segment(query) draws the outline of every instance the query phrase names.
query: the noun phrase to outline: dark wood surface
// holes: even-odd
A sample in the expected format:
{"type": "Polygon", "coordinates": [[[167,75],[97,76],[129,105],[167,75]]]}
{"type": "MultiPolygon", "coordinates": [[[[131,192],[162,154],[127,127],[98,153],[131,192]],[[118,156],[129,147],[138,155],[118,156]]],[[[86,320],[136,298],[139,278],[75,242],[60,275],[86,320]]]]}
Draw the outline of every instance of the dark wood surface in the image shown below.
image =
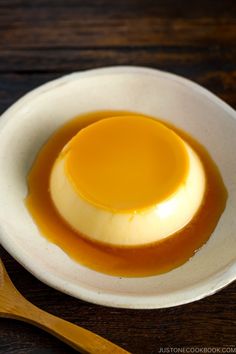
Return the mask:
{"type": "MultiPolygon", "coordinates": [[[[200,0],[196,1],[172,0],[121,0],[117,1],[101,0],[96,1],[76,0],[34,0],[0,0],[0,113],[27,91],[47,81],[73,71],[110,65],[127,64],[148,66],[173,72],[194,80],[212,91],[235,108],[236,104],[236,0],[200,0]]],[[[67,296],[44,285],[28,273],[10,256],[1,247],[0,254],[11,277],[18,288],[30,301],[47,311],[87,328],[119,344],[133,353],[144,354],[158,353],[161,347],[190,347],[205,348],[236,345],[236,283],[232,284],[220,292],[208,298],[188,305],[163,310],[129,310],[108,308],[87,303],[67,296]]],[[[76,353],[65,345],[44,332],[29,325],[10,320],[0,319],[0,354],[47,354],[52,353],[65,354],[76,353]]]]}

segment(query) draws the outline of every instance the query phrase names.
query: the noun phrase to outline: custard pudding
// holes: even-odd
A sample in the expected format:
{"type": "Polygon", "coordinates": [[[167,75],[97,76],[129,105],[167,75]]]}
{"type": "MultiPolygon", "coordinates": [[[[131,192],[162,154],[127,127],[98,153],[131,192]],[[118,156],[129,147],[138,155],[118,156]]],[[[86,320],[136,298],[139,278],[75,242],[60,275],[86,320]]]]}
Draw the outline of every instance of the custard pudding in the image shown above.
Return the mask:
{"type": "Polygon", "coordinates": [[[56,209],[60,215],[72,229],[90,240],[96,241],[114,246],[137,246],[149,244],[167,238],[183,228],[192,220],[203,202],[206,188],[206,178],[203,165],[198,156],[188,143],[175,132],[157,120],[139,115],[124,115],[103,119],[89,125],[77,133],[66,145],[62,150],[54,163],[50,177],[50,195],[56,209]]]}
{"type": "MultiPolygon", "coordinates": [[[[75,117],[57,129],[40,150],[28,175],[28,194],[26,198],[26,205],[41,234],[80,264],[96,271],[115,276],[138,277],[160,274],[172,270],[189,260],[208,240],[216,227],[227,201],[227,192],[218,168],[204,147],[191,136],[168,123],[152,118],[140,118],[134,112],[111,111],[97,111],[75,117]],[[88,218],[83,220],[86,227],[102,234],[92,223],[100,224],[100,229],[107,230],[113,221],[113,233],[120,235],[126,230],[120,220],[128,220],[128,229],[137,230],[135,240],[142,233],[146,241],[149,231],[153,232],[155,226],[155,242],[139,244],[137,243],[129,246],[96,241],[88,232],[81,232],[61,215],[52,199],[52,189],[60,182],[61,198],[58,193],[58,205],[62,205],[62,195],[69,199],[65,192],[68,191],[67,183],[71,189],[75,199],[74,203],[69,202],[70,212],[74,212],[74,206],[82,205],[87,207],[80,211],[88,218]],[[103,128],[104,118],[111,122],[111,117],[122,117],[133,116],[142,126],[142,133],[137,129],[117,127],[109,141],[117,145],[117,149],[111,146],[105,150],[105,133],[99,138],[96,132],[97,126],[92,124],[99,121],[103,128]],[[160,240],[160,228],[159,221],[171,216],[173,221],[179,222],[179,217],[191,207],[194,212],[193,201],[195,199],[195,207],[200,206],[190,221],[184,227],[160,240]],[[69,156],[80,132],[83,140],[78,145],[85,146],[83,151],[85,161],[74,151],[73,155],[69,156]],[[144,120],[147,124],[161,123],[157,126],[164,131],[164,135],[152,128],[152,135],[143,125],[144,120]],[[177,190],[181,188],[186,192],[187,184],[193,196],[187,200],[187,192],[182,198],[177,199],[177,190]],[[76,176],[78,164],[71,164],[75,158],[83,168],[83,179],[77,181],[76,176]],[[94,145],[90,153],[85,147],[86,134],[91,134],[94,145]],[[159,220],[151,211],[157,210],[157,205],[163,203],[165,199],[172,201],[159,211],[159,220]],[[195,188],[190,188],[191,184],[183,183],[191,173],[195,188]],[[174,207],[174,200],[182,203],[185,197],[187,206],[174,207]],[[163,149],[164,140],[156,140],[154,136],[164,139],[166,131],[170,134],[163,149]],[[99,184],[95,187],[87,177],[87,174],[99,184]],[[55,172],[60,164],[63,168],[59,174],[55,172]],[[125,174],[130,184],[120,178],[125,174]],[[121,160],[114,161],[119,152],[121,160]],[[53,181],[55,173],[58,177],[58,182],[53,181]],[[103,187],[109,194],[101,194],[103,187]],[[106,216],[102,225],[101,214],[106,216]],[[137,167],[144,162],[143,169],[137,167]],[[151,227],[145,222],[150,219],[151,227]],[[205,189],[203,196],[200,186],[205,189]],[[126,161],[126,166],[118,165],[126,161]],[[197,173],[191,172],[194,166],[197,173]],[[107,155],[102,154],[102,147],[107,155]],[[162,183],[164,190],[159,188],[162,183]],[[174,220],[174,210],[177,214],[174,220]],[[130,157],[128,151],[133,152],[130,157]],[[76,179],[72,182],[71,176],[76,179]],[[145,183],[145,188],[140,188],[145,183]],[[128,176],[128,172],[134,174],[128,176]]],[[[172,226],[166,223],[166,228],[172,226]]]]}

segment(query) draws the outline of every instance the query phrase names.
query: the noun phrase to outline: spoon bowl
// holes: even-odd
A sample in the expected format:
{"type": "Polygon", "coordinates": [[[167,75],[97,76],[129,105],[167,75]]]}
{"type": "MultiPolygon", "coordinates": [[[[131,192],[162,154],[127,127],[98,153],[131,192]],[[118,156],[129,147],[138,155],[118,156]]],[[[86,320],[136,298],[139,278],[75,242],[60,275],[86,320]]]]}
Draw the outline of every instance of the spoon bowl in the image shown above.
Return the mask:
{"type": "Polygon", "coordinates": [[[110,353],[117,354],[127,354],[128,352],[107,340],[89,331],[48,313],[36,307],[23,297],[15,287],[10,279],[4,266],[0,258],[0,317],[11,318],[24,321],[37,326],[55,336],[73,348],[80,351],[81,353],[102,354],[110,353]]]}

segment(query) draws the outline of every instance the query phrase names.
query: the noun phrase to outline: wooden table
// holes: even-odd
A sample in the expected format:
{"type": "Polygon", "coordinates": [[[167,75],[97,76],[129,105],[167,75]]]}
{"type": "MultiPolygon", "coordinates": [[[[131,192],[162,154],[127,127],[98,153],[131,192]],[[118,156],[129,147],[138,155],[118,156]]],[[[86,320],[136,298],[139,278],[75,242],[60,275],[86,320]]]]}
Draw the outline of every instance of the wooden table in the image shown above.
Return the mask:
{"type": "MultiPolygon", "coordinates": [[[[0,0],[0,112],[2,112],[20,96],[38,85],[72,71],[111,65],[143,65],[173,72],[194,80],[211,90],[235,108],[236,100],[236,0],[200,0],[196,1],[174,0],[121,0],[117,1],[101,0],[63,0],[0,0]]],[[[188,305],[163,310],[128,310],[108,308],[91,304],[72,298],[52,289],[38,281],[26,271],[1,248],[0,254],[12,279],[20,291],[31,301],[45,310],[85,327],[119,344],[133,353],[156,354],[163,348],[188,347],[206,348],[236,345],[236,282],[220,292],[208,298],[188,305]]],[[[23,354],[76,353],[65,345],[40,330],[16,321],[0,319],[0,354],[23,354]]]]}

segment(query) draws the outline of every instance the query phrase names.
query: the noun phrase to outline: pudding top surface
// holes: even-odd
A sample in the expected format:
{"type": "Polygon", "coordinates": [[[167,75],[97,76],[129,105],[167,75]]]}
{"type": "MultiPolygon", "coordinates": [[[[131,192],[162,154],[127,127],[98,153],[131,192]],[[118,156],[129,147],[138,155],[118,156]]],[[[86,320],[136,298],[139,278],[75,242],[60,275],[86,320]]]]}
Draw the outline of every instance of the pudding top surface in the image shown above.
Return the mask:
{"type": "Polygon", "coordinates": [[[185,143],[178,135],[166,126],[156,120],[142,116],[135,115],[106,118],[90,125],[78,132],[65,147],[61,155],[65,158],[65,172],[79,196],[96,206],[114,212],[131,212],[140,211],[151,207],[165,200],[177,191],[180,186],[184,184],[189,170],[189,159],[185,143]]]}

